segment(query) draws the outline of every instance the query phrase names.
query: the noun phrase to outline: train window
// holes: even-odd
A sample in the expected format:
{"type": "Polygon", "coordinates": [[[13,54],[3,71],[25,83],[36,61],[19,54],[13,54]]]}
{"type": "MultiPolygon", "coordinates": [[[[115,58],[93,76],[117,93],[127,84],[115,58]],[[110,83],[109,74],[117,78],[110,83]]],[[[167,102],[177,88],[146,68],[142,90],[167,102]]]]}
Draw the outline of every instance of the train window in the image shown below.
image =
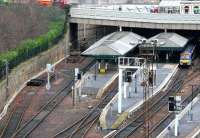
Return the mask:
{"type": "Polygon", "coordinates": [[[181,60],[185,60],[190,58],[189,54],[182,54],[181,56],[181,60]]]}

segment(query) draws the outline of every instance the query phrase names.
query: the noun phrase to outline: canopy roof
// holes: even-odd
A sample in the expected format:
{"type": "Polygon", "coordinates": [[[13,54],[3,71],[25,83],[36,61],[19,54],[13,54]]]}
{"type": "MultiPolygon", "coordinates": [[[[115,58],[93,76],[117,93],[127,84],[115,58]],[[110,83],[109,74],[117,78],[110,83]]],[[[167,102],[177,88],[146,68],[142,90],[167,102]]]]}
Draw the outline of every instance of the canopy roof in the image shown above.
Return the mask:
{"type": "MultiPolygon", "coordinates": [[[[178,34],[174,33],[170,33],[166,32],[166,33],[164,32],[150,38],[149,41],[157,39],[158,41],[157,51],[158,50],[173,50],[180,51],[185,47],[189,40],[186,38],[178,34]]],[[[148,47],[152,47],[152,45],[148,45],[148,47]]]]}
{"type": "Polygon", "coordinates": [[[130,32],[115,32],[113,33],[108,35],[104,37],[100,40],[98,41],[90,47],[85,51],[81,54],[83,55],[92,56],[103,56],[101,57],[110,56],[122,56],[129,52],[129,51],[133,49],[138,45],[139,39],[144,39],[144,37],[142,37],[134,33],[130,32]]]}

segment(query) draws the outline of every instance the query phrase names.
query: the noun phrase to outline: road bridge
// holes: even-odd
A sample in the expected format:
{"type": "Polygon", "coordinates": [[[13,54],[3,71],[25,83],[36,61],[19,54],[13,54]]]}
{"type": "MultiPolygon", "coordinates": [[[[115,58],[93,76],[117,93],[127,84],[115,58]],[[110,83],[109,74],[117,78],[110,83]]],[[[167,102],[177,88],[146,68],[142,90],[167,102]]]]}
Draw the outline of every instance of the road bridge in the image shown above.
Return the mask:
{"type": "Polygon", "coordinates": [[[70,23],[87,24],[97,25],[116,26],[128,27],[141,28],[161,29],[178,30],[200,30],[200,15],[190,14],[177,14],[157,13],[138,13],[127,11],[122,11],[114,9],[99,8],[89,7],[72,7],[70,11],[70,16],[71,14],[70,23]]]}

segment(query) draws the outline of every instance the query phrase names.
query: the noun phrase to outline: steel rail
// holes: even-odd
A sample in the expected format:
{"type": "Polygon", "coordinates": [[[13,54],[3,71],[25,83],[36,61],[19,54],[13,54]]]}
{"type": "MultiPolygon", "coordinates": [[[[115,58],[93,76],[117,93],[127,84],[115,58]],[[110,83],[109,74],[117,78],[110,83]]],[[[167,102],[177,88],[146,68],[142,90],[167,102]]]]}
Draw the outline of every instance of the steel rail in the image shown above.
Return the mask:
{"type": "Polygon", "coordinates": [[[20,126],[22,121],[22,119],[26,110],[29,106],[31,103],[32,95],[28,95],[28,99],[18,107],[15,107],[12,112],[0,136],[0,138],[10,138],[17,130],[20,126]]]}
{"type": "MultiPolygon", "coordinates": [[[[117,88],[117,87],[115,88],[111,91],[100,101],[99,102],[91,111],[87,113],[80,119],[73,124],[71,126],[64,129],[55,135],[54,138],[60,137],[64,138],[62,137],[67,137],[71,138],[78,134],[78,133],[83,130],[82,129],[91,124],[91,122],[92,122],[98,118],[99,114],[100,116],[101,111],[114,96],[116,94],[117,88]]],[[[83,135],[85,132],[84,130],[83,135]]]]}
{"type": "MultiPolygon", "coordinates": [[[[180,89],[182,85],[180,84],[183,84],[183,79],[186,73],[184,72],[188,70],[180,70],[180,68],[177,75],[175,75],[175,76],[172,83],[171,87],[168,88],[168,89],[165,94],[161,96],[155,101],[154,102],[147,110],[149,113],[152,109],[156,109],[160,106],[158,106],[159,104],[157,103],[161,103],[161,105],[166,104],[167,101],[163,101],[163,100],[176,91],[180,89]]],[[[127,125],[123,128],[116,132],[113,136],[114,138],[118,138],[127,137],[130,135],[140,127],[144,122],[144,117],[146,112],[144,111],[141,113],[127,125]]],[[[149,101],[153,98],[156,96],[152,97],[147,101],[149,101]]],[[[159,110],[155,110],[157,111],[159,110]]]]}
{"type": "MultiPolygon", "coordinates": [[[[166,128],[169,123],[165,123],[167,122],[171,122],[175,117],[173,113],[169,113],[169,111],[166,116],[161,120],[151,129],[150,134],[151,135],[156,135],[161,132],[164,128],[166,128]],[[156,131],[159,129],[160,129],[160,131],[156,131]],[[155,133],[157,134],[152,134],[155,133]]],[[[186,104],[190,101],[192,101],[192,96],[196,97],[200,92],[200,87],[198,87],[193,93],[192,95],[192,93],[187,97],[183,100],[182,105],[186,104]]]]}
{"type": "MultiPolygon", "coordinates": [[[[51,99],[47,101],[47,103],[43,105],[41,109],[39,110],[37,114],[33,116],[30,120],[15,132],[12,136],[12,138],[25,138],[43,122],[47,117],[57,106],[58,105],[63,101],[65,97],[69,95],[71,92],[71,87],[73,86],[74,82],[74,80],[70,80],[66,86],[65,84],[65,87],[60,89],[51,99]]],[[[85,72],[94,64],[94,60],[92,60],[87,66],[83,68],[84,72],[85,72]]]]}
{"type": "Polygon", "coordinates": [[[93,121],[86,130],[81,138],[85,138],[86,136],[89,132],[89,131],[96,122],[98,121],[99,117],[97,117],[97,118],[93,120],[93,121]]]}
{"type": "MultiPolygon", "coordinates": [[[[161,104],[159,107],[155,107],[156,110],[157,111],[152,113],[151,114],[152,110],[153,110],[155,109],[151,109],[150,111],[147,112],[150,112],[151,113],[150,117],[148,118],[150,121],[151,116],[152,117],[157,113],[165,106],[166,106],[166,104],[167,102],[166,101],[162,103],[165,103],[165,104],[161,104]]],[[[188,81],[186,82],[185,83],[182,79],[182,83],[180,87],[174,90],[177,92],[180,91],[181,86],[182,86],[187,83],[189,81],[195,78],[196,77],[196,73],[193,73],[193,74],[188,77],[190,78],[185,79],[188,81]]],[[[142,126],[142,125],[139,127],[137,127],[137,129],[135,129],[131,132],[124,137],[127,137],[134,133],[136,130],[142,126]]],[[[173,118],[173,114],[171,115],[167,118],[165,120],[173,118]]],[[[189,99],[190,96],[186,98],[183,102],[184,102],[188,99],[189,99]]],[[[185,75],[184,71],[182,74],[183,75],[185,75]]],[[[156,106],[159,104],[157,102],[157,105],[156,106]]],[[[154,106],[153,104],[152,108],[154,106]]],[[[179,78],[181,78],[180,76],[179,78]]]]}

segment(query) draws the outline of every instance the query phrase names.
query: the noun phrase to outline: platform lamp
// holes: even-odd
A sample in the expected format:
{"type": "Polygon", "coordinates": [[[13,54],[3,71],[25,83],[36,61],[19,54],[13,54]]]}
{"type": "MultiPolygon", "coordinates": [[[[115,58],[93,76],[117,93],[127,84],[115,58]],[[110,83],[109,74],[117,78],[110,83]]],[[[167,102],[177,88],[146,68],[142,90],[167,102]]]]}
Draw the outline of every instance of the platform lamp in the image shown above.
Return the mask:
{"type": "MultiPolygon", "coordinates": [[[[144,108],[147,113],[145,115],[145,125],[144,130],[145,128],[144,132],[145,130],[145,137],[148,137],[149,138],[149,125],[150,123],[148,119],[149,117],[148,109],[149,107],[149,103],[147,99],[148,99],[149,95],[149,68],[148,71],[148,79],[144,85],[143,94],[144,92],[143,98],[145,102],[144,108]]],[[[144,39],[139,39],[138,44],[140,44],[140,46],[143,46],[149,44],[147,45],[152,44],[146,41],[148,40],[144,39]]],[[[139,48],[140,55],[141,55],[141,51],[140,49],[142,48],[139,48]]],[[[153,92],[153,89],[152,90],[153,92]]]]}
{"type": "Polygon", "coordinates": [[[190,85],[192,88],[191,103],[190,112],[190,121],[194,120],[193,119],[193,113],[192,112],[193,106],[194,92],[194,87],[199,85],[191,84],[190,85]]]}
{"type": "MultiPolygon", "coordinates": [[[[146,39],[139,39],[138,41],[139,47],[141,46],[142,46],[146,43],[146,39]]],[[[139,50],[139,55],[141,55],[141,52],[140,47],[139,50]]]]}
{"type": "MultiPolygon", "coordinates": [[[[157,62],[156,64],[157,60],[157,49],[158,43],[158,39],[152,39],[151,42],[152,48],[153,46],[153,51],[152,64],[152,72],[153,70],[153,65],[155,62],[156,68],[157,66],[157,62]]],[[[155,68],[155,73],[153,73],[153,84],[157,85],[156,84],[156,70],[155,68]]]]}

